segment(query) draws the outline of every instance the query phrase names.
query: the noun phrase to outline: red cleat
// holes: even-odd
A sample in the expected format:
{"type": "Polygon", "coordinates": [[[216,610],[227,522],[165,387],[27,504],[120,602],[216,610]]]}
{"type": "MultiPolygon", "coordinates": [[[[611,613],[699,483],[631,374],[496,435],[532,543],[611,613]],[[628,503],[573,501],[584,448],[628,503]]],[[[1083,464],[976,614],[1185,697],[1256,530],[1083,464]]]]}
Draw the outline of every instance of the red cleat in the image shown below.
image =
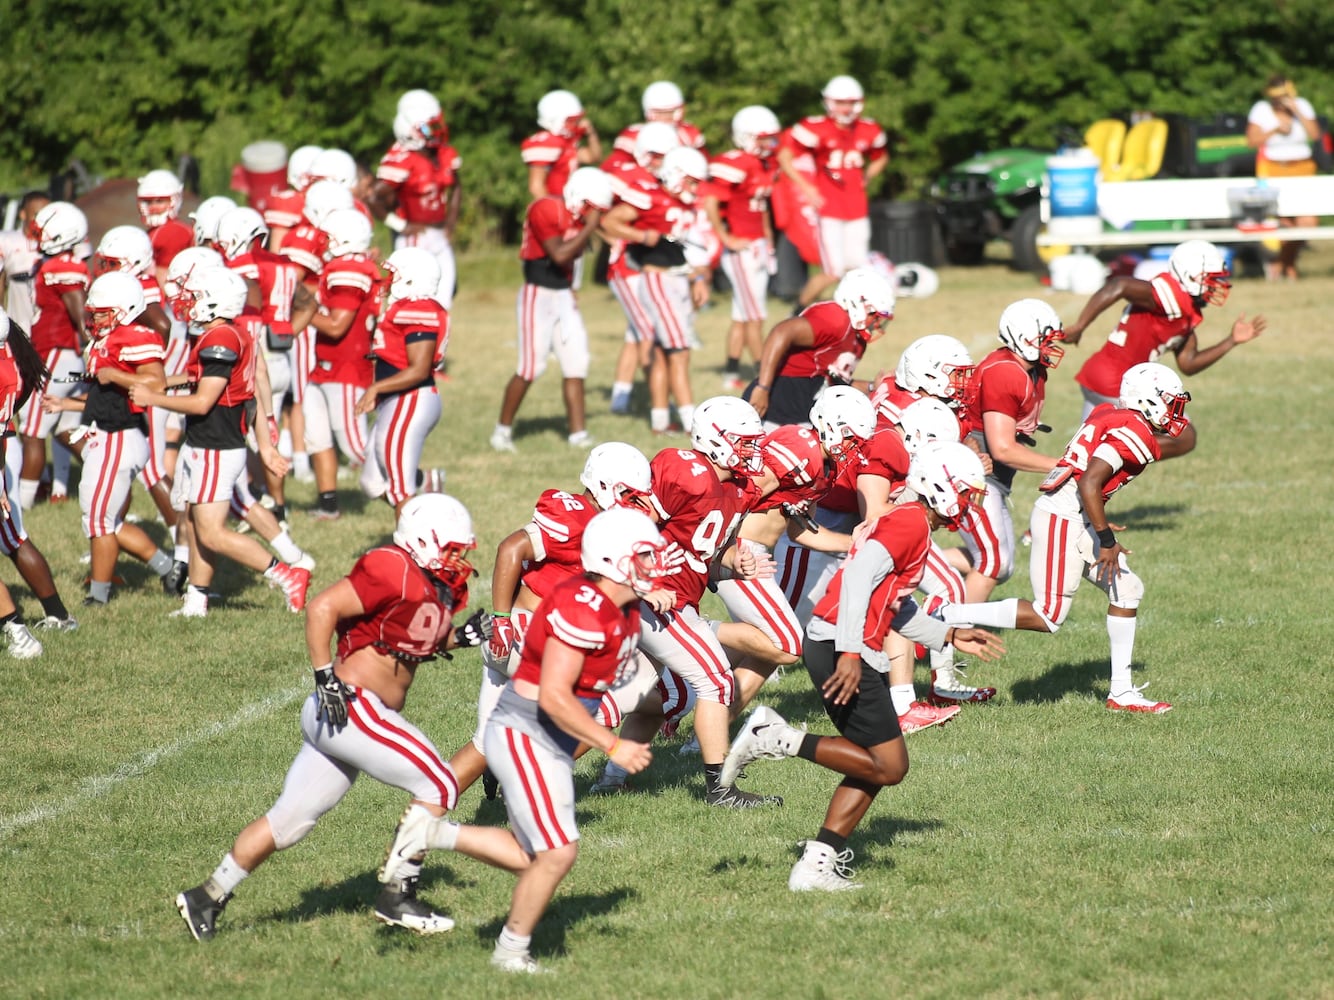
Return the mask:
{"type": "Polygon", "coordinates": [[[946,723],[962,710],[960,706],[936,707],[921,701],[912,703],[908,711],[899,716],[900,727],[904,735],[946,723]]]}

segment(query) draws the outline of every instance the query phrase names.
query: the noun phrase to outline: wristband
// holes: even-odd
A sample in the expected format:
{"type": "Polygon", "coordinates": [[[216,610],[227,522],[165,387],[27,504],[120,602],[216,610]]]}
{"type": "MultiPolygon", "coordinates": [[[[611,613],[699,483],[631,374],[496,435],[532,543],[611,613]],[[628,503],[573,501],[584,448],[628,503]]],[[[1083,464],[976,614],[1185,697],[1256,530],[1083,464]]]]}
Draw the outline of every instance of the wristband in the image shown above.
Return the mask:
{"type": "Polygon", "coordinates": [[[611,758],[614,754],[614,753],[621,743],[621,739],[618,735],[610,748],[606,752],[606,757],[611,758]]]}
{"type": "Polygon", "coordinates": [[[494,618],[505,618],[507,619],[511,617],[511,612],[503,612],[493,611],[490,615],[494,618]]]}
{"type": "Polygon", "coordinates": [[[1107,549],[1116,545],[1116,539],[1114,533],[1110,527],[1097,532],[1099,543],[1102,548],[1107,549]]]}
{"type": "Polygon", "coordinates": [[[772,389],[771,385],[764,384],[757,381],[755,385],[755,388],[768,392],[772,389]]]}
{"type": "Polygon", "coordinates": [[[694,283],[706,283],[708,279],[701,275],[693,276],[691,280],[694,283]]]}
{"type": "Polygon", "coordinates": [[[399,234],[404,232],[408,222],[398,213],[394,212],[387,215],[384,220],[385,225],[392,231],[399,234]]]}

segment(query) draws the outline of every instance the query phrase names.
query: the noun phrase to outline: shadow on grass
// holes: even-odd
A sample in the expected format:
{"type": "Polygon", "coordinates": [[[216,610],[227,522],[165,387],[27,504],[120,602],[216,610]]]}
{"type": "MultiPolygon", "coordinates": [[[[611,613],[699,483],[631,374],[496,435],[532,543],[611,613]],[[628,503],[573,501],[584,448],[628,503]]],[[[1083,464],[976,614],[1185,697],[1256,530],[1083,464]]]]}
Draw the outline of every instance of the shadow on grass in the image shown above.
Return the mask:
{"type": "Polygon", "coordinates": [[[1078,663],[1063,663],[1053,664],[1041,675],[1035,678],[1018,680],[1011,685],[1011,695],[1015,702],[1029,704],[1060,701],[1066,694],[1072,693],[1092,695],[1099,692],[1106,679],[1108,667],[1106,659],[1088,660],[1078,663]]]}
{"type": "MultiPolygon", "coordinates": [[[[256,922],[297,923],[316,916],[340,913],[365,914],[369,919],[381,886],[373,870],[367,870],[333,884],[313,886],[303,890],[297,905],[289,910],[277,911],[256,918],[256,922]]],[[[431,853],[425,862],[419,884],[419,893],[423,901],[448,914],[450,897],[456,893],[445,890],[472,891],[478,884],[475,879],[459,872],[480,863],[442,851],[431,853]]]]}
{"type": "MultiPolygon", "coordinates": [[[[565,940],[567,931],[580,923],[612,913],[626,901],[638,899],[640,894],[632,888],[617,888],[598,893],[562,895],[558,886],[554,899],[534,933],[532,952],[536,958],[564,957],[567,953],[565,940]]],[[[505,923],[505,914],[477,927],[477,939],[489,946],[494,943],[505,923]]]]}
{"type": "Polygon", "coordinates": [[[1181,517],[1185,515],[1187,508],[1185,504],[1152,504],[1121,510],[1109,511],[1110,520],[1138,531],[1157,531],[1173,529],[1179,525],[1181,517]]]}

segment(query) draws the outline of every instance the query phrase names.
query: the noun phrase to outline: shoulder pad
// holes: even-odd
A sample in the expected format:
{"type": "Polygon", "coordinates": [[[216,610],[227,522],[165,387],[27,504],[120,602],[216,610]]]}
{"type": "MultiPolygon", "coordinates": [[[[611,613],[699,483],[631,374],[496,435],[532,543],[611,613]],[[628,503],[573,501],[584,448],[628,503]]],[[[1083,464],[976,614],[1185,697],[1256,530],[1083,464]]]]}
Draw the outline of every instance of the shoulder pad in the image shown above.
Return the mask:
{"type": "Polygon", "coordinates": [[[239,354],[234,350],[224,345],[209,345],[202,348],[198,354],[201,360],[235,364],[239,359],[239,354]]]}

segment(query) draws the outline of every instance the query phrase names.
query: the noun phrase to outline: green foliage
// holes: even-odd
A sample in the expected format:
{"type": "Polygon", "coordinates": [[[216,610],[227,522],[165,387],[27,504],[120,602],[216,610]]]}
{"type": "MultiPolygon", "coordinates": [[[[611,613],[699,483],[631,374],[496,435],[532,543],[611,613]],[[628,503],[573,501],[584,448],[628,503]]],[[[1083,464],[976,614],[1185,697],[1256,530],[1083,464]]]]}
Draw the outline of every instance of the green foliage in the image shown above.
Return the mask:
{"type": "Polygon", "coordinates": [[[393,0],[367,5],[338,0],[281,0],[265,5],[129,0],[113,5],[3,0],[0,21],[31,26],[0,37],[8,91],[0,121],[0,187],[36,182],[77,156],[96,174],[111,176],[173,163],[185,151],[200,158],[206,192],[222,191],[242,145],[260,137],[341,146],[372,163],[385,149],[394,100],[406,88],[425,86],[439,93],[465,166],[462,242],[512,237],[528,192],[516,146],[533,129],[536,100],[547,90],[562,86],[579,93],[606,142],[640,116],[639,93],[655,77],[677,80],[714,149],[727,148],[729,118],[743,103],[766,103],[787,122],[818,110],[820,86],[835,73],[851,72],[866,86],[868,113],[891,131],[893,161],[882,182],[884,193],[918,195],[942,167],[987,148],[1016,144],[1052,145],[1059,126],[1082,127],[1100,116],[1133,108],[1201,114],[1248,109],[1265,77],[1284,68],[1322,112],[1334,106],[1334,80],[1325,49],[1334,29],[1334,8],[1308,0],[1271,5],[1218,5],[1210,0],[1122,0],[1094,7],[1050,0],[1008,6],[949,0],[928,4],[900,0],[873,7],[847,0],[809,2],[677,0],[668,15],[658,6],[613,0],[504,0],[482,5],[393,0]]]}

